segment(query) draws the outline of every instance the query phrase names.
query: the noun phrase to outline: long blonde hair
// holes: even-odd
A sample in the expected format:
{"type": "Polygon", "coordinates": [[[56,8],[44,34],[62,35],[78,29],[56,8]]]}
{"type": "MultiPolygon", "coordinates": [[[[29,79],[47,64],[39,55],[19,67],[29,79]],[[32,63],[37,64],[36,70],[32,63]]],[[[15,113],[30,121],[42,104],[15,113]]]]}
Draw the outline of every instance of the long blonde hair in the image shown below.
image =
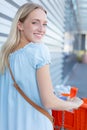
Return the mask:
{"type": "Polygon", "coordinates": [[[14,18],[11,28],[9,35],[5,43],[2,47],[0,54],[0,72],[1,72],[3,73],[7,65],[9,54],[18,46],[20,39],[20,31],[19,31],[17,26],[18,22],[19,21],[24,22],[27,17],[33,10],[38,8],[42,9],[45,13],[47,13],[46,11],[42,6],[35,3],[26,3],[20,7],[17,12],[14,18]]]}

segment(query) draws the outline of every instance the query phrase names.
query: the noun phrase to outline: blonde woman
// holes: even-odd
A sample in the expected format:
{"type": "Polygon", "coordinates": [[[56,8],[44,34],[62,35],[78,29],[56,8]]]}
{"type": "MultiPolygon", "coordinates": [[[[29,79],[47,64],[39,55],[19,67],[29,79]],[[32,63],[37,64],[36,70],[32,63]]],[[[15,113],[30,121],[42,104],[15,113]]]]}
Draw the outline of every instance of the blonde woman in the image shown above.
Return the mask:
{"type": "Polygon", "coordinates": [[[3,46],[1,50],[0,58],[0,130],[53,130],[52,125],[49,119],[26,102],[22,96],[18,93],[13,84],[13,81],[11,76],[7,65],[8,61],[9,61],[12,72],[17,83],[27,96],[40,106],[50,113],[52,109],[57,110],[62,110],[77,109],[82,103],[82,101],[78,98],[73,99],[73,101],[64,101],[56,97],[53,92],[53,88],[50,77],[49,71],[50,55],[47,47],[41,41],[46,32],[47,18],[47,13],[43,7],[37,4],[33,3],[26,3],[19,8],[14,18],[10,33],[6,42],[3,46]]]}

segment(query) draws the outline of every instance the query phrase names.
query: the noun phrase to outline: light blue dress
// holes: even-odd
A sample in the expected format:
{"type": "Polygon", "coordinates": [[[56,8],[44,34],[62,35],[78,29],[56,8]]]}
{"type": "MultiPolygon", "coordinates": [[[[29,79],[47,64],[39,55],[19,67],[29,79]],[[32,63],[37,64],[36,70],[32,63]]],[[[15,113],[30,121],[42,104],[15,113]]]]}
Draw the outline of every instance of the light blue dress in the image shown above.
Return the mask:
{"type": "MultiPolygon", "coordinates": [[[[6,69],[5,73],[2,75],[0,75],[0,130],[52,130],[52,125],[49,119],[41,113],[39,112],[24,100],[14,87],[13,85],[13,81],[10,74],[8,69],[6,69]]],[[[10,54],[9,59],[11,68],[16,81],[21,88],[26,94],[31,99],[36,103],[45,109],[41,101],[41,99],[39,93],[38,87],[36,79],[36,70],[41,67],[45,65],[50,63],[50,55],[48,49],[45,44],[41,43],[29,43],[24,47],[10,54]]],[[[51,110],[46,110],[49,111],[51,114],[51,110]]]]}

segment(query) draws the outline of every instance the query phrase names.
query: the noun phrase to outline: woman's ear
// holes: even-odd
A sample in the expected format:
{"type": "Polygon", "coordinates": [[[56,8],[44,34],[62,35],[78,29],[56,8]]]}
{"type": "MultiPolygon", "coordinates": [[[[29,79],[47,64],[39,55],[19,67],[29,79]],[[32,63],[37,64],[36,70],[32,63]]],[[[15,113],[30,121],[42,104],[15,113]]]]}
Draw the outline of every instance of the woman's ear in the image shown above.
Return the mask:
{"type": "Polygon", "coordinates": [[[19,21],[18,22],[17,26],[20,31],[24,30],[23,29],[23,23],[19,21]]]}

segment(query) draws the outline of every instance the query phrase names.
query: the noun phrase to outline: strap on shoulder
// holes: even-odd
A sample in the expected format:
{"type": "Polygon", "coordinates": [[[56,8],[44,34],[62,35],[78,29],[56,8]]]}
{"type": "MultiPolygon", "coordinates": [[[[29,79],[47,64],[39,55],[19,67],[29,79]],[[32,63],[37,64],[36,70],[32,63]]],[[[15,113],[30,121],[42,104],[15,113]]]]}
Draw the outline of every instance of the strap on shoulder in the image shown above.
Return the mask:
{"type": "Polygon", "coordinates": [[[46,116],[48,119],[49,117],[49,119],[52,123],[53,124],[54,124],[54,120],[53,116],[52,116],[45,110],[32,101],[22,90],[18,85],[16,82],[10,67],[9,61],[8,63],[8,67],[12,78],[14,82],[14,86],[16,89],[24,99],[36,109],[46,116]]]}

